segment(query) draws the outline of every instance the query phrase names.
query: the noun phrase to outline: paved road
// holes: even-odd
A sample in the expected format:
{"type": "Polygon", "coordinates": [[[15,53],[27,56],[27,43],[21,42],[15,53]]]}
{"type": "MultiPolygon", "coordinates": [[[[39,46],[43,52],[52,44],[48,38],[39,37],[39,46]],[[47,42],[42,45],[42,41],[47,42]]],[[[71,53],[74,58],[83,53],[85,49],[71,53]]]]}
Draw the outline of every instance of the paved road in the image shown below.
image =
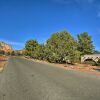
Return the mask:
{"type": "Polygon", "coordinates": [[[0,100],[100,100],[100,77],[89,75],[91,74],[86,74],[79,72],[72,71],[68,71],[47,65],[37,63],[23,59],[14,57],[9,59],[9,62],[5,69],[3,73],[0,73],[0,100]]]}

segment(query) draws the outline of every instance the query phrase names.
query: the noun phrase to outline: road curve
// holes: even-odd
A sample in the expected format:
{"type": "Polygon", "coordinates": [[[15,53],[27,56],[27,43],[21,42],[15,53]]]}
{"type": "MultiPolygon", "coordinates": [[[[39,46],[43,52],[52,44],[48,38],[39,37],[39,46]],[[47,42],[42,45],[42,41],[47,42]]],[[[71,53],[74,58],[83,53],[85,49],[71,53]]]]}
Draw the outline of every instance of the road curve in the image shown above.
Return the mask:
{"type": "Polygon", "coordinates": [[[0,74],[0,100],[100,100],[100,77],[94,76],[89,74],[73,71],[69,71],[48,65],[38,63],[30,61],[20,58],[15,57],[11,57],[8,64],[5,68],[5,70],[1,73],[0,74]]]}

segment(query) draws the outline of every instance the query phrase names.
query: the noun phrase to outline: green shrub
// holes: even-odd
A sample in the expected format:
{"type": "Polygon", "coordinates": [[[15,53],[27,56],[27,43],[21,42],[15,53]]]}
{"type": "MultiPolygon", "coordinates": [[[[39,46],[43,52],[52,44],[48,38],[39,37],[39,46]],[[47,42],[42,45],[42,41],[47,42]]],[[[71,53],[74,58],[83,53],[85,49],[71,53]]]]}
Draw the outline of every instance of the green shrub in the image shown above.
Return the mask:
{"type": "Polygon", "coordinates": [[[100,59],[99,59],[96,64],[96,66],[100,66],[100,59]]]}
{"type": "Polygon", "coordinates": [[[87,60],[83,63],[88,64],[93,66],[96,65],[96,62],[92,60],[87,60]]]}

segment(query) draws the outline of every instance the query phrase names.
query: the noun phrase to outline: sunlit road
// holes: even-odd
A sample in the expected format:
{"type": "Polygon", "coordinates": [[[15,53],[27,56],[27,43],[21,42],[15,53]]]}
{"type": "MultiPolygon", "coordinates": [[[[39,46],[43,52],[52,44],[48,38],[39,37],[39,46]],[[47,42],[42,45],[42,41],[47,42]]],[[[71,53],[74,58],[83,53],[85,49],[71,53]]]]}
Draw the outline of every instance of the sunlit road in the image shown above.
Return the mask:
{"type": "Polygon", "coordinates": [[[55,67],[53,67],[49,65],[41,64],[30,61],[20,58],[15,57],[11,57],[8,64],[5,68],[5,70],[1,73],[0,74],[0,100],[100,100],[100,77],[98,76],[94,76],[89,74],[81,73],[82,72],[69,71],[55,67]]]}

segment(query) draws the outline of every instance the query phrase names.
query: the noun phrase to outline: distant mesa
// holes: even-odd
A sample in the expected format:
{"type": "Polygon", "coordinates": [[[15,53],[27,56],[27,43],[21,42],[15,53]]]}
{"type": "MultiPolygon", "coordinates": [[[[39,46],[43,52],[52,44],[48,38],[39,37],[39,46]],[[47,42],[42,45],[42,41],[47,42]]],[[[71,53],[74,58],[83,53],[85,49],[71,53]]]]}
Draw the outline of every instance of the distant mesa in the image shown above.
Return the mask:
{"type": "Polygon", "coordinates": [[[13,50],[11,46],[11,45],[8,44],[4,42],[0,41],[0,50],[4,51],[5,53],[10,52],[14,51],[13,50]]]}

